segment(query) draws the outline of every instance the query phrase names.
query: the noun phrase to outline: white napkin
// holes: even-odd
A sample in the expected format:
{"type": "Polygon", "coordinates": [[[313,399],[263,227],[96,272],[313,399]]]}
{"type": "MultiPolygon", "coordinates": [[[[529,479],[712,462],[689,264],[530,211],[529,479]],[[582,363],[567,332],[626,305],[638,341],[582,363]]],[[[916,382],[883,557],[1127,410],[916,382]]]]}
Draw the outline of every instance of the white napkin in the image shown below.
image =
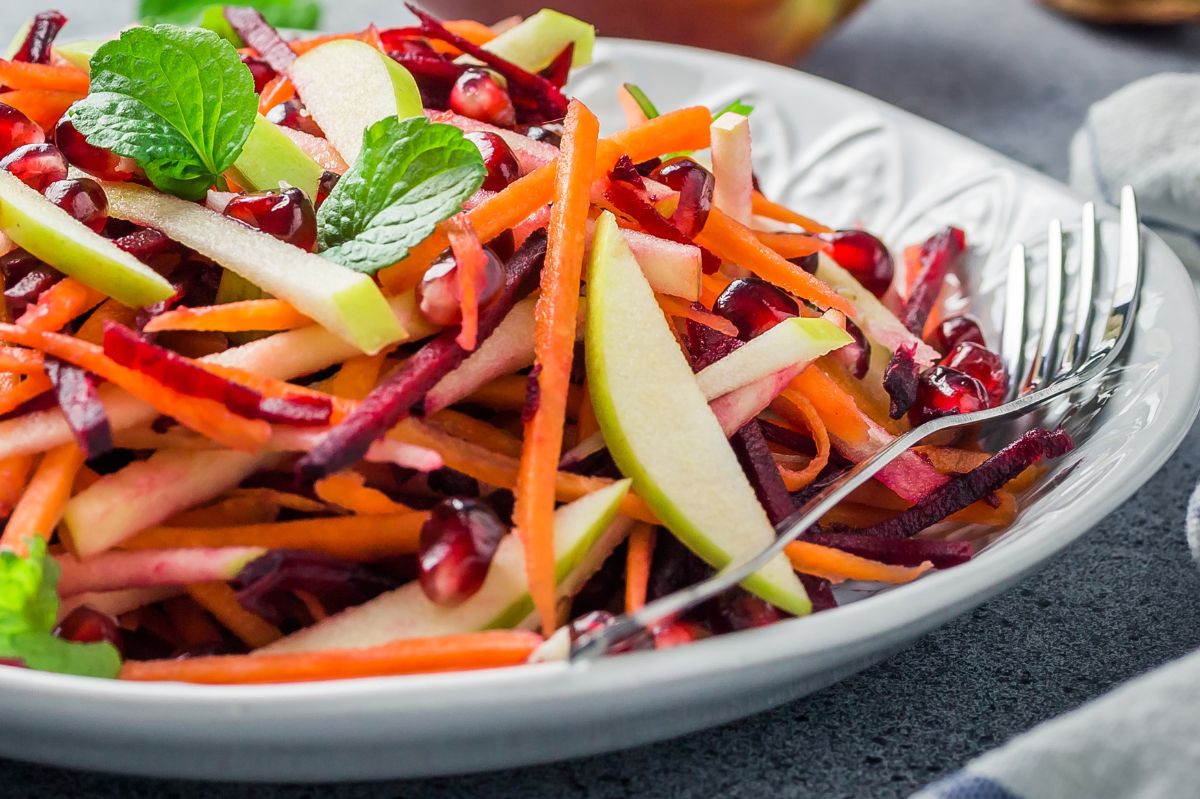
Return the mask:
{"type": "Polygon", "coordinates": [[[1200,276],[1200,74],[1164,73],[1134,82],[1092,106],[1082,127],[1076,134],[1071,145],[1070,183],[1084,195],[1116,205],[1121,186],[1129,184],[1137,190],[1142,218],[1161,235],[1194,274],[1200,276]]]}

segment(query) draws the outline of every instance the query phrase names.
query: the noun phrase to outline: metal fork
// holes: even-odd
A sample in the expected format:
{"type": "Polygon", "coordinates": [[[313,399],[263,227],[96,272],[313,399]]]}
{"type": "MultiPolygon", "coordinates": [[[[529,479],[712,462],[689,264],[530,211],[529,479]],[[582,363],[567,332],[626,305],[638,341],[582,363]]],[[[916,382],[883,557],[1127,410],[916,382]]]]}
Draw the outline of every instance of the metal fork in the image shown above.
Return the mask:
{"type": "Polygon", "coordinates": [[[1031,342],[1026,323],[1027,256],[1023,244],[1014,247],[1008,269],[1000,353],[1012,378],[1008,399],[999,407],[931,420],[898,437],[872,457],[857,464],[839,480],[826,487],[780,525],[777,539],[753,558],[729,565],[700,583],[651,602],[635,613],[619,616],[613,622],[573,641],[569,656],[573,661],[596,658],[649,632],[745,580],[776,557],[838,503],[908,449],[935,433],[974,424],[1021,416],[1079,388],[1100,376],[1120,356],[1134,325],[1142,279],[1142,241],[1136,198],[1128,185],[1121,192],[1119,247],[1109,313],[1098,341],[1093,343],[1092,327],[1100,261],[1095,206],[1088,202],[1082,212],[1081,260],[1075,288],[1077,301],[1069,335],[1063,347],[1063,298],[1066,281],[1066,250],[1061,221],[1050,222],[1046,270],[1045,310],[1031,361],[1025,366],[1026,343],[1031,342]]]}

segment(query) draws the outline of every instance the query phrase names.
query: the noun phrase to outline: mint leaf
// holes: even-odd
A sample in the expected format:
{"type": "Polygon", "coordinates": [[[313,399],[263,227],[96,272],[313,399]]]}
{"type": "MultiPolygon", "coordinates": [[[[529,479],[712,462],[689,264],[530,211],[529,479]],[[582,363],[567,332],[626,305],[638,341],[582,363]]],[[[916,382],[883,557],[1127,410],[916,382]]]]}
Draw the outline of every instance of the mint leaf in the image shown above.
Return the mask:
{"type": "Polygon", "coordinates": [[[90,143],[137,160],[157,189],[188,199],[201,199],[209,187],[222,181],[221,174],[234,163],[249,135],[258,111],[253,77],[231,44],[210,31],[158,25],[128,29],[118,39],[103,44],[91,59],[91,92],[70,110],[71,120],[90,143]]]}
{"type": "Polygon", "coordinates": [[[30,668],[69,674],[111,678],[117,676],[120,668],[120,655],[112,645],[105,643],[82,644],[59,639],[51,634],[56,618],[59,602],[57,591],[59,568],[55,561],[47,557],[45,541],[37,537],[30,542],[28,555],[21,557],[10,551],[0,551],[0,659],[17,660],[30,668]]]}
{"type": "Polygon", "coordinates": [[[743,116],[748,116],[754,111],[754,106],[745,102],[740,99],[736,99],[720,110],[713,113],[713,117],[714,121],[727,112],[731,112],[739,114],[743,116]]]}
{"type": "MultiPolygon", "coordinates": [[[[210,9],[224,7],[209,0],[142,0],[139,4],[138,17],[145,24],[168,23],[179,25],[196,25],[205,20],[223,19],[223,15],[218,11],[215,16],[209,14],[210,9]]],[[[268,22],[275,26],[310,30],[318,28],[322,10],[319,0],[242,0],[231,5],[254,7],[261,11],[268,22]]]]}
{"type": "Polygon", "coordinates": [[[357,271],[372,274],[403,259],[411,248],[429,236],[438,224],[461,210],[463,202],[478,190],[487,174],[478,148],[453,126],[431,123],[422,116],[403,120],[392,116],[376,123],[364,131],[364,145],[359,157],[335,187],[318,211],[318,233],[321,255],[357,271]]]}

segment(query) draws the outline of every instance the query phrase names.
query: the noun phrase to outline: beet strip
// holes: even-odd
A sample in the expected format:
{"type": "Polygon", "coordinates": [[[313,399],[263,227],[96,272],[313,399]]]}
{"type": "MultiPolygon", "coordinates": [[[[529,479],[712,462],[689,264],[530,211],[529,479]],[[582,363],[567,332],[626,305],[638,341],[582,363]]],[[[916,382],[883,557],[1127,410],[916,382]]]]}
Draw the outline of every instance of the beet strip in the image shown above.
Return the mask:
{"type": "Polygon", "coordinates": [[[711,274],[721,263],[710,251],[696,244],[693,239],[683,234],[671,221],[664,218],[646,197],[644,191],[639,189],[634,185],[619,178],[620,173],[614,171],[604,193],[605,197],[616,210],[630,218],[651,235],[681,244],[696,246],[700,249],[706,274],[711,274]]]}
{"type": "MultiPolygon", "coordinates": [[[[399,369],[369,394],[351,414],[324,436],[315,448],[296,464],[296,475],[303,484],[348,467],[361,460],[372,443],[405,417],[443,377],[463,362],[471,354],[460,347],[456,340],[459,330],[456,326],[444,330],[420,349],[399,369]]],[[[480,314],[477,346],[482,345],[517,302],[534,289],[546,254],[547,237],[544,230],[532,234],[507,264],[505,286],[480,314]]]]}
{"type": "Polygon", "coordinates": [[[572,40],[566,45],[546,68],[538,74],[558,88],[561,89],[567,82],[572,64],[575,44],[572,40]]]}
{"type": "Polygon", "coordinates": [[[919,368],[915,360],[916,344],[908,344],[898,347],[883,373],[883,386],[890,398],[890,417],[894,420],[898,420],[904,416],[916,401],[919,379],[919,368]]]}
{"type": "Polygon", "coordinates": [[[68,20],[60,11],[46,11],[37,14],[32,21],[28,32],[20,47],[12,57],[11,61],[41,64],[49,64],[52,46],[59,33],[68,20]]]}
{"type": "Polygon", "coordinates": [[[777,525],[795,511],[795,505],[780,474],[757,421],[753,420],[738,430],[730,440],[731,445],[759,500],[773,525],[777,525]]]}
{"type": "Polygon", "coordinates": [[[965,233],[960,228],[948,227],[932,236],[920,246],[920,259],[921,268],[913,284],[906,303],[901,322],[916,336],[921,337],[926,322],[950,270],[965,251],[966,245],[965,233]]]}
{"type": "Polygon", "coordinates": [[[927,495],[914,506],[895,517],[877,525],[854,532],[864,535],[881,538],[908,538],[998,490],[1029,466],[1044,458],[1056,458],[1074,449],[1074,443],[1069,435],[1061,429],[1052,431],[1036,428],[1027,432],[972,471],[953,478],[927,495]]]}
{"type": "Polygon", "coordinates": [[[837,602],[833,594],[831,583],[826,579],[802,573],[796,573],[810,599],[813,613],[837,608],[837,602]]]}
{"type": "Polygon", "coordinates": [[[251,47],[258,52],[260,58],[280,74],[287,74],[296,59],[295,53],[274,27],[266,21],[261,12],[254,8],[238,6],[225,6],[224,11],[225,19],[248,47],[251,47]]]}
{"type": "Polygon", "coordinates": [[[804,536],[803,541],[838,549],[863,557],[894,565],[914,567],[929,560],[938,569],[959,565],[971,559],[973,552],[972,544],[967,541],[950,541],[904,538],[884,538],[854,533],[823,532],[817,531],[804,536]]]}
{"type": "Polygon", "coordinates": [[[113,448],[112,430],[104,407],[98,398],[94,381],[88,374],[79,368],[47,356],[44,361],[46,373],[50,380],[57,401],[66,421],[85,456],[90,459],[105,453],[113,448]]]}

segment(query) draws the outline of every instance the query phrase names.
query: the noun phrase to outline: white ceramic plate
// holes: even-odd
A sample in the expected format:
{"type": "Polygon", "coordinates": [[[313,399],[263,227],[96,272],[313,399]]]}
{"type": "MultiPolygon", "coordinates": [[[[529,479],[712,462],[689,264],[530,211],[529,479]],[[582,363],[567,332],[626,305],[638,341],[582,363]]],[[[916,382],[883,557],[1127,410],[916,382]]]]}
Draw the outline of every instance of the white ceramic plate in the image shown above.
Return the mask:
{"type": "MultiPolygon", "coordinates": [[[[631,746],[726,722],[817,690],[875,662],[1002,591],[1081,535],[1149,479],[1182,439],[1197,412],[1200,372],[1193,353],[1200,334],[1194,290],[1180,263],[1160,241],[1148,235],[1143,305],[1126,368],[1114,376],[1104,409],[1076,413],[1070,425],[1083,445],[1060,464],[1014,527],[972,562],[827,613],[666,651],[629,655],[589,665],[552,664],[499,671],[288,686],[222,688],[87,680],[11,669],[0,669],[0,755],[76,767],[164,776],[295,781],[406,777],[514,766],[631,746]]],[[[766,192],[834,225],[862,224],[885,235],[893,246],[915,242],[940,224],[964,226],[974,247],[966,280],[974,312],[993,325],[1005,251],[1017,240],[1037,243],[1051,216],[1076,221],[1080,202],[1064,187],[937,126],[834,84],[763,63],[684,48],[608,40],[572,87],[612,126],[620,119],[613,92],[622,81],[636,81],[665,108],[700,103],[716,107],[738,97],[753,103],[755,161],[766,192]]],[[[1105,211],[1105,242],[1113,243],[1112,214],[1105,211]]]]}

